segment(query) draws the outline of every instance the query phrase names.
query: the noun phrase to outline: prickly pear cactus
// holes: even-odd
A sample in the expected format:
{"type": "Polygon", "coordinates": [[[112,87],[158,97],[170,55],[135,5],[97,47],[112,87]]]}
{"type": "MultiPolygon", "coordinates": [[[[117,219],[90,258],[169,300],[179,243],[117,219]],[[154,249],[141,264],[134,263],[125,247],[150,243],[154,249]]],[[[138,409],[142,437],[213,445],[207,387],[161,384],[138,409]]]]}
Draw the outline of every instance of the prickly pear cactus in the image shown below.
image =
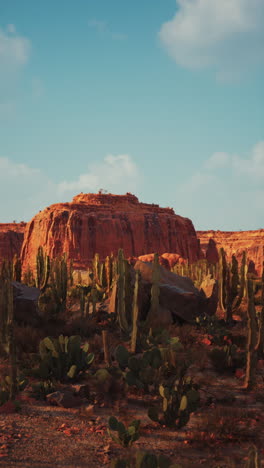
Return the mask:
{"type": "Polygon", "coordinates": [[[60,335],[58,339],[47,337],[42,340],[39,345],[39,352],[41,360],[39,371],[39,376],[45,379],[54,378],[61,381],[68,380],[72,380],[78,376],[82,372],[88,369],[94,360],[94,354],[89,352],[89,345],[87,342],[81,347],[81,337],[77,335],[69,337],[60,335]]]}

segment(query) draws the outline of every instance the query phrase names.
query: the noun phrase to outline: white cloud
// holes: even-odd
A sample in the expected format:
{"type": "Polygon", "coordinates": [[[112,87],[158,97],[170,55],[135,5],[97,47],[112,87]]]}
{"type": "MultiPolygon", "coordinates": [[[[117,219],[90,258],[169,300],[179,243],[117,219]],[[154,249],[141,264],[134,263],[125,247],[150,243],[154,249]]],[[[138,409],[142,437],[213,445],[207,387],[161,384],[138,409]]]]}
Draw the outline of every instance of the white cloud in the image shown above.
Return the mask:
{"type": "Polygon", "coordinates": [[[162,25],[159,34],[160,39],[171,56],[180,66],[192,69],[210,68],[216,71],[218,77],[225,79],[237,75],[241,72],[264,63],[264,0],[176,0],[177,10],[174,18],[162,25]]]}
{"type": "Polygon", "coordinates": [[[7,31],[12,34],[12,33],[16,33],[16,29],[14,24],[8,24],[7,27],[7,31]]]}
{"type": "Polygon", "coordinates": [[[17,34],[14,25],[9,25],[6,32],[0,29],[0,75],[7,69],[11,67],[19,67],[25,65],[28,61],[30,53],[31,47],[30,41],[26,38],[17,34]]]}
{"type": "Polygon", "coordinates": [[[214,153],[203,165],[198,171],[192,174],[177,187],[176,193],[177,205],[174,209],[180,214],[190,217],[193,221],[196,229],[222,229],[226,230],[257,229],[264,227],[263,203],[264,197],[264,141],[259,141],[246,156],[221,152],[214,153]]]}
{"type": "Polygon", "coordinates": [[[70,192],[73,195],[81,191],[86,192],[99,190],[101,188],[107,189],[108,191],[121,192],[133,191],[136,187],[139,179],[139,172],[137,166],[129,155],[123,154],[125,155],[107,155],[101,163],[94,163],[89,166],[88,171],[80,175],[78,179],[74,181],[64,181],[59,184],[59,193],[66,193],[70,192]]]}
{"type": "Polygon", "coordinates": [[[0,222],[8,222],[14,219],[27,221],[31,219],[33,215],[47,206],[54,203],[70,201],[72,197],[81,192],[96,192],[101,188],[114,193],[123,193],[136,191],[141,179],[137,165],[129,155],[108,155],[100,162],[91,164],[86,172],[82,173],[75,181],[67,180],[56,183],[47,176],[40,170],[36,168],[32,168],[28,165],[15,162],[8,158],[4,157],[0,157],[0,199],[6,201],[0,205],[0,222]]]}

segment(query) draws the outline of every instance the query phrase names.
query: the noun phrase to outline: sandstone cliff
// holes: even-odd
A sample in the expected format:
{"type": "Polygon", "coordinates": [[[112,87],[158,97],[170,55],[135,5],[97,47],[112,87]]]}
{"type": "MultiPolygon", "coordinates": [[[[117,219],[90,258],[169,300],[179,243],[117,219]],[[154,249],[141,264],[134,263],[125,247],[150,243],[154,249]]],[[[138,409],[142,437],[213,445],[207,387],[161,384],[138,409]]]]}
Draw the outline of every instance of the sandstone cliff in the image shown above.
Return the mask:
{"type": "Polygon", "coordinates": [[[0,223],[0,264],[4,259],[9,260],[13,259],[13,258],[16,253],[19,257],[24,237],[24,232],[26,227],[26,223],[20,222],[22,223],[0,223]]]}
{"type": "Polygon", "coordinates": [[[230,261],[233,253],[237,256],[239,261],[242,257],[242,253],[245,249],[249,263],[249,271],[254,272],[261,276],[262,272],[262,266],[264,258],[263,256],[264,242],[264,229],[254,231],[239,231],[235,232],[213,231],[214,230],[206,231],[197,231],[197,235],[200,240],[201,249],[208,260],[213,263],[218,262],[218,254],[217,250],[223,247],[226,251],[228,260],[230,261]]]}
{"type": "Polygon", "coordinates": [[[97,252],[103,259],[112,252],[116,254],[119,248],[123,248],[126,257],[136,257],[148,253],[157,252],[161,254],[165,252],[174,252],[194,263],[200,256],[199,244],[193,224],[189,219],[176,215],[172,208],[161,208],[157,205],[140,203],[135,195],[130,194],[122,195],[100,194],[80,194],[73,198],[71,203],[54,204],[39,213],[27,224],[21,255],[24,270],[28,266],[34,267],[38,245],[42,245],[44,249],[52,258],[65,252],[74,262],[75,267],[85,267],[97,252]]]}

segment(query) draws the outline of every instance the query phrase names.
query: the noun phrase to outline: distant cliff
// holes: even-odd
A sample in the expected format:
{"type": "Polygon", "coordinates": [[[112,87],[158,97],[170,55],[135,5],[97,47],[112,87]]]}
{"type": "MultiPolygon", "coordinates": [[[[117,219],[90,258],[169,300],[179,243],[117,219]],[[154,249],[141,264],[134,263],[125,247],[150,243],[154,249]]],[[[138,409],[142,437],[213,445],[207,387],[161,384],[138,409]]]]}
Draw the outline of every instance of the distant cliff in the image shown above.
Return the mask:
{"type": "Polygon", "coordinates": [[[15,254],[20,255],[21,249],[23,242],[24,236],[24,232],[26,227],[26,223],[20,222],[22,223],[0,223],[0,264],[4,260],[11,260],[15,254]]]}
{"type": "Polygon", "coordinates": [[[226,231],[197,231],[197,235],[200,240],[201,249],[208,260],[212,262],[218,261],[218,254],[217,250],[222,247],[225,249],[229,261],[231,260],[232,254],[235,254],[239,261],[242,257],[242,253],[245,249],[249,263],[249,271],[254,272],[261,276],[262,272],[262,266],[264,258],[263,256],[264,242],[264,229],[250,231],[224,232],[226,231]]]}

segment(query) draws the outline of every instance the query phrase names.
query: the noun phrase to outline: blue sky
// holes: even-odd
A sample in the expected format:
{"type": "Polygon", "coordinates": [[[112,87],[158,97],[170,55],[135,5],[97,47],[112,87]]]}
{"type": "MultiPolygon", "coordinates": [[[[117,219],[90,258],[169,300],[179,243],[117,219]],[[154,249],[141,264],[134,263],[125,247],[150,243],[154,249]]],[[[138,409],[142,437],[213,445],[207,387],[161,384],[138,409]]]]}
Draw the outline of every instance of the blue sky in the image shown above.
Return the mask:
{"type": "Polygon", "coordinates": [[[256,229],[264,227],[264,27],[264,0],[76,0],[63,0],[39,2],[32,0],[0,0],[0,198],[0,222],[28,220],[38,211],[55,202],[68,201],[79,192],[96,192],[101,188],[113,193],[134,192],[141,201],[173,207],[176,213],[191,218],[196,229],[220,229],[225,230],[256,229]]]}

